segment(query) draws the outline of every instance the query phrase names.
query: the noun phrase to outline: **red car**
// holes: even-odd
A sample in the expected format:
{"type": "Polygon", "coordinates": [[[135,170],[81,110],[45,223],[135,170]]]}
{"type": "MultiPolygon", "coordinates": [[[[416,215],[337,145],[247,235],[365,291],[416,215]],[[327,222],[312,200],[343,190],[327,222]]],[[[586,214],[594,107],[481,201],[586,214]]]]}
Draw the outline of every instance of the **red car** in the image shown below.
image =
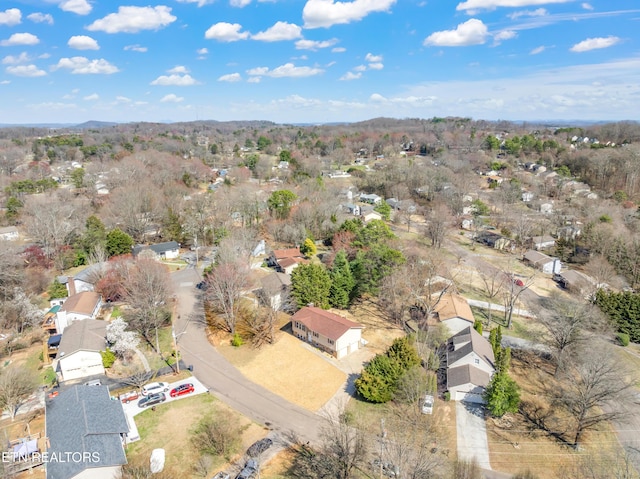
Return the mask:
{"type": "Polygon", "coordinates": [[[170,391],[170,397],[175,398],[173,397],[178,397],[184,395],[192,393],[195,390],[193,384],[189,383],[185,384],[182,384],[175,388],[170,391]]]}

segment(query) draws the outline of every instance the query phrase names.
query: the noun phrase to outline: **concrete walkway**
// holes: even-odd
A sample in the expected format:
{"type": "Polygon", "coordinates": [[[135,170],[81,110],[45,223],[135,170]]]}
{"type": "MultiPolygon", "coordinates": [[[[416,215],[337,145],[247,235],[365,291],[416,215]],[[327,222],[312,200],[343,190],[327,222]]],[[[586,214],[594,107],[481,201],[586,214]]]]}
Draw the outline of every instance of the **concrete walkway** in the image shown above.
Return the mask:
{"type": "Polygon", "coordinates": [[[151,371],[151,369],[147,359],[142,352],[136,347],[134,350],[136,354],[142,363],[146,373],[151,371]]]}
{"type": "Polygon", "coordinates": [[[486,426],[483,406],[481,405],[458,401],[456,405],[457,448],[458,458],[462,460],[472,461],[475,459],[480,467],[485,470],[491,470],[486,426]]]}

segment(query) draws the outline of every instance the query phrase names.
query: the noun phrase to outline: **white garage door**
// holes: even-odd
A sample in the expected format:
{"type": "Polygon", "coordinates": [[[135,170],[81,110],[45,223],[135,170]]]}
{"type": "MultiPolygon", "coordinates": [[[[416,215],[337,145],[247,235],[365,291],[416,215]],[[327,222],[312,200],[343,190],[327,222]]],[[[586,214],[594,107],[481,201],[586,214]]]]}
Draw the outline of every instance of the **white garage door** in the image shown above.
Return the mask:
{"type": "Polygon", "coordinates": [[[475,403],[484,403],[484,400],[481,394],[477,394],[468,392],[461,392],[459,391],[455,393],[455,401],[463,401],[475,403]]]}

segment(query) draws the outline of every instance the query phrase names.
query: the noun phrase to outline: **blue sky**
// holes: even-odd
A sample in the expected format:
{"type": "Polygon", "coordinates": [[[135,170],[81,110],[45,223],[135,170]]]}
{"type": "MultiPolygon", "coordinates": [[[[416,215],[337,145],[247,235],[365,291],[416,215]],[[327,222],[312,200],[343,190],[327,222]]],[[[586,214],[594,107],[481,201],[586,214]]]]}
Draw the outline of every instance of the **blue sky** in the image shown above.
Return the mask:
{"type": "Polygon", "coordinates": [[[71,123],[91,120],[114,121],[271,120],[279,123],[357,121],[382,116],[399,118],[445,116],[462,116],[491,120],[640,120],[640,2],[628,0],[593,0],[588,2],[565,0],[299,0],[167,0],[151,3],[147,0],[4,0],[0,6],[0,123],[71,123]]]}

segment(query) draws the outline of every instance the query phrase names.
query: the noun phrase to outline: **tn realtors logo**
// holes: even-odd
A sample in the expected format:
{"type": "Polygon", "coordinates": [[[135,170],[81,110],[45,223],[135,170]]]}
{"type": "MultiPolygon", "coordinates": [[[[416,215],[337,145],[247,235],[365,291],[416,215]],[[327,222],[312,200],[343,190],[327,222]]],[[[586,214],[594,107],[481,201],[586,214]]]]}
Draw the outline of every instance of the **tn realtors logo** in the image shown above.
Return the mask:
{"type": "Polygon", "coordinates": [[[51,452],[35,452],[28,454],[16,454],[12,452],[2,451],[2,463],[12,463],[18,461],[28,461],[40,463],[100,463],[100,452],[61,452],[57,451],[51,452]]]}

